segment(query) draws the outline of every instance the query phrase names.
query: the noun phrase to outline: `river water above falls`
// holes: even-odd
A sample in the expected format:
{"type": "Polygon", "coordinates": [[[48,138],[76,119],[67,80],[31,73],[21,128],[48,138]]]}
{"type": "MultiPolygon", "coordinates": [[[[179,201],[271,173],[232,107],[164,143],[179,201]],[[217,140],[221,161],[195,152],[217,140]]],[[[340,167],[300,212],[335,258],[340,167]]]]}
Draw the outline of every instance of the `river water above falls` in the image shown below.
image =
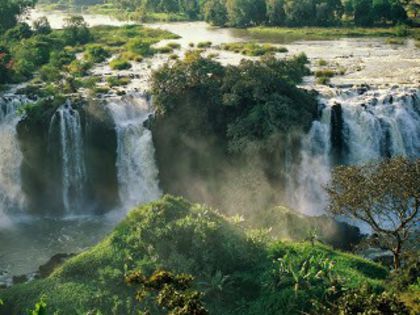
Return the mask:
{"type": "MultiPolygon", "coordinates": [[[[19,118],[15,112],[22,100],[13,95],[3,95],[0,102],[0,282],[12,275],[30,273],[56,253],[65,252],[77,252],[92,245],[105,235],[132,206],[159,198],[160,194],[158,170],[154,161],[154,150],[151,132],[143,125],[152,111],[150,101],[145,95],[151,70],[157,68],[167,60],[167,56],[157,55],[143,62],[134,64],[133,68],[119,73],[123,75],[131,75],[134,79],[126,88],[126,96],[111,95],[101,99],[113,121],[116,135],[115,160],[119,198],[124,201],[107,216],[84,212],[83,201],[73,197],[89,193],[89,164],[84,163],[85,155],[92,154],[83,150],[86,135],[90,127],[79,115],[71,103],[64,103],[52,117],[50,133],[51,147],[61,161],[58,168],[62,178],[57,184],[62,201],[59,211],[65,218],[37,217],[25,215],[25,200],[20,185],[20,164],[22,159],[16,137],[16,127],[19,118]]],[[[326,202],[322,187],[328,180],[331,169],[336,163],[358,163],[377,158],[396,155],[420,156],[420,52],[410,39],[403,45],[387,45],[384,39],[361,39],[354,38],[328,41],[301,41],[290,43],[280,43],[290,51],[280,56],[305,52],[311,60],[314,70],[318,60],[323,59],[346,69],[346,74],[332,79],[333,87],[322,87],[315,84],[313,78],[309,77],[305,80],[305,86],[317,89],[320,93],[320,119],[314,122],[310,132],[302,138],[302,147],[299,161],[291,168],[288,187],[289,205],[303,212],[314,214],[321,213],[326,202]],[[368,83],[369,87],[357,88],[351,86],[368,83]]],[[[179,35],[180,39],[170,41],[180,43],[183,49],[176,51],[182,56],[191,44],[209,40],[215,45],[232,42],[245,41],[251,39],[245,31],[213,28],[202,22],[153,24],[147,26],[167,30],[179,35]]],[[[31,20],[46,14],[54,28],[62,28],[66,14],[34,11],[30,15],[31,20]]],[[[85,21],[91,25],[122,25],[126,23],[111,18],[95,15],[85,15],[85,21]]],[[[211,48],[208,53],[216,52],[222,64],[237,64],[243,56],[211,48]]],[[[93,75],[104,75],[113,71],[105,64],[92,69],[93,75]]],[[[271,40],[258,39],[263,43],[271,40]]]]}

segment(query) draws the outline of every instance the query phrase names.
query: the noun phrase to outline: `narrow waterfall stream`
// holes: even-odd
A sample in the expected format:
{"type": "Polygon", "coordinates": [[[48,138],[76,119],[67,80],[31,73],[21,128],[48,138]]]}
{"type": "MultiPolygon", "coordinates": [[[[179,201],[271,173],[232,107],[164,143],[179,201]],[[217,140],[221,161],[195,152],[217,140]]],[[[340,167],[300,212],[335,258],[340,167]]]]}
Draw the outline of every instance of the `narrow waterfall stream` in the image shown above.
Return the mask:
{"type": "Polygon", "coordinates": [[[20,168],[22,160],[22,156],[17,138],[17,134],[16,127],[20,118],[17,111],[27,100],[25,97],[12,94],[0,97],[0,227],[7,222],[7,212],[15,212],[23,209],[24,205],[24,195],[21,188],[21,179],[20,168]]]}
{"type": "Polygon", "coordinates": [[[62,195],[64,208],[67,215],[81,208],[82,204],[86,180],[86,171],[84,157],[82,131],[80,116],[78,111],[74,110],[70,101],[67,102],[59,107],[53,116],[50,123],[49,134],[50,143],[49,144],[49,152],[52,154],[54,150],[59,150],[59,154],[61,161],[62,195]],[[52,141],[58,135],[58,148],[55,147],[52,141]]]}
{"type": "Polygon", "coordinates": [[[134,206],[152,201],[158,199],[162,193],[159,188],[158,173],[154,155],[155,152],[152,140],[152,132],[143,125],[151,113],[151,106],[147,99],[138,93],[134,93],[130,95],[120,98],[114,98],[109,100],[107,105],[115,122],[115,127],[117,135],[117,167],[120,197],[124,209],[129,209],[134,206]]]}
{"type": "Polygon", "coordinates": [[[302,140],[301,160],[295,180],[290,186],[293,192],[290,204],[294,205],[300,211],[312,214],[324,212],[327,201],[327,197],[323,188],[328,182],[333,167],[338,164],[358,164],[370,161],[397,156],[420,157],[420,90],[415,88],[371,89],[363,88],[334,89],[329,97],[322,97],[320,101],[323,107],[320,120],[314,121],[311,130],[302,140]]]}

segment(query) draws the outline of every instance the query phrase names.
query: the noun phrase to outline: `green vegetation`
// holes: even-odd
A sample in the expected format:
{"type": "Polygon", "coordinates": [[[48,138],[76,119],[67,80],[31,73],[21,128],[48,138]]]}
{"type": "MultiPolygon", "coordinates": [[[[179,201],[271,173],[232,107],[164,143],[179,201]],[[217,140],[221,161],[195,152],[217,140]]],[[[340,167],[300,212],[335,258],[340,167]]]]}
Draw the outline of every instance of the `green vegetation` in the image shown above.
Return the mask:
{"type": "Polygon", "coordinates": [[[127,0],[123,1],[115,0],[94,0],[90,1],[76,0],[41,0],[42,4],[49,3],[60,9],[75,8],[88,5],[91,12],[105,14],[111,14],[123,18],[128,18],[143,21],[176,21],[204,19],[214,25],[242,27],[256,25],[287,26],[321,26],[325,27],[345,25],[369,26],[378,25],[386,26],[416,21],[420,5],[416,1],[410,0],[281,0],[207,0],[195,1],[181,0],[177,1],[171,0],[127,0]]]}
{"type": "Polygon", "coordinates": [[[107,77],[106,81],[110,87],[121,86],[127,85],[131,82],[130,78],[125,77],[109,76],[111,77],[107,77]]]}
{"type": "Polygon", "coordinates": [[[330,69],[321,69],[323,70],[318,70],[315,72],[315,76],[319,84],[328,84],[331,78],[335,76],[336,75],[335,71],[334,71],[330,69]]]}
{"type": "Polygon", "coordinates": [[[86,313],[136,314],[140,310],[154,311],[161,305],[172,307],[186,299],[174,299],[174,290],[198,303],[197,297],[201,295],[205,308],[212,314],[294,314],[312,311],[315,303],[327,306],[351,290],[357,291],[363,284],[369,287],[373,298],[384,291],[387,272],[383,267],[356,256],[336,251],[324,245],[305,243],[293,243],[273,241],[262,231],[248,230],[234,220],[223,216],[209,208],[196,204],[192,204],[180,198],[165,196],[160,200],[136,209],[103,241],[91,249],[67,261],[47,278],[16,286],[0,292],[0,297],[5,303],[6,314],[20,314],[31,308],[43,296],[49,312],[63,314],[86,313]],[[138,283],[140,288],[128,286],[125,281],[128,275],[133,284],[138,283]],[[168,297],[156,302],[155,295],[168,297]],[[335,288],[334,296],[324,294],[335,288]],[[181,279],[186,291],[177,285],[181,279]],[[136,300],[142,296],[141,303],[136,300]]]}
{"type": "Polygon", "coordinates": [[[200,134],[215,135],[227,145],[226,149],[235,152],[243,151],[255,145],[264,147],[264,143],[276,136],[295,130],[305,130],[310,126],[316,105],[315,99],[305,91],[297,88],[296,84],[300,83],[304,75],[308,75],[309,71],[306,65],[308,61],[305,55],[301,55],[285,60],[278,60],[272,57],[265,58],[260,61],[243,60],[239,66],[230,66],[224,67],[210,58],[202,58],[199,52],[190,52],[183,61],[178,61],[171,67],[167,65],[153,74],[152,92],[155,97],[154,102],[162,120],[177,116],[183,117],[182,112],[189,111],[188,117],[195,117],[185,122],[188,128],[182,128],[192,136],[196,133],[200,134]],[[196,104],[193,99],[200,99],[196,104]]]}
{"type": "Polygon", "coordinates": [[[234,52],[236,53],[240,53],[247,56],[259,56],[276,53],[284,53],[288,51],[285,47],[278,47],[267,44],[263,44],[263,45],[255,43],[248,43],[250,42],[244,43],[240,42],[238,43],[233,43],[225,44],[221,45],[221,49],[234,52]]]}
{"type": "Polygon", "coordinates": [[[34,31],[25,23],[18,24],[13,28],[9,29],[0,39],[0,83],[16,83],[29,80],[39,73],[39,78],[46,82],[56,84],[59,90],[63,84],[63,77],[68,83],[76,78],[88,75],[89,70],[94,64],[103,62],[114,54],[122,56],[110,62],[113,69],[128,69],[131,65],[127,59],[138,61],[156,52],[150,46],[164,39],[177,38],[172,34],[159,30],[150,29],[137,25],[119,27],[101,26],[89,29],[82,17],[70,17],[66,22],[65,29],[52,31],[44,17],[36,21],[34,31]],[[84,57],[81,61],[76,59],[76,53],[83,53],[84,57]]]}
{"type": "Polygon", "coordinates": [[[33,7],[36,1],[34,0],[2,0],[0,3],[0,17],[1,15],[0,24],[0,34],[3,34],[7,30],[17,25],[19,15],[25,12],[28,8],[33,7]]]}
{"type": "Polygon", "coordinates": [[[128,60],[124,59],[118,58],[117,59],[113,59],[110,63],[111,68],[115,70],[124,70],[129,69],[133,66],[131,64],[128,60]]]}
{"type": "Polygon", "coordinates": [[[104,48],[100,45],[96,44],[92,45],[88,45],[85,50],[85,58],[88,62],[95,63],[99,63],[103,62],[108,58],[110,57],[110,53],[104,48]]]}
{"type": "Polygon", "coordinates": [[[197,44],[197,48],[210,48],[212,46],[212,42],[208,41],[203,41],[205,42],[200,42],[197,44]]]}
{"type": "MultiPolygon", "coordinates": [[[[276,27],[255,27],[247,29],[246,33],[254,38],[262,40],[273,40],[277,42],[286,43],[292,42],[298,40],[324,40],[341,38],[346,37],[402,37],[401,28],[397,27],[381,28],[376,27],[372,28],[350,27],[334,27],[330,28],[310,27],[298,28],[276,27]]],[[[418,28],[408,28],[404,36],[409,36],[417,38],[420,37],[420,32],[418,28]]]]}
{"type": "MultiPolygon", "coordinates": [[[[129,284],[139,285],[140,287],[136,294],[136,299],[144,304],[151,304],[151,300],[163,310],[168,310],[170,314],[189,315],[193,314],[198,315],[207,315],[208,311],[204,308],[202,300],[201,301],[203,294],[197,291],[192,288],[194,278],[190,275],[184,274],[175,275],[170,272],[159,270],[161,271],[156,271],[149,277],[145,277],[141,272],[135,272],[126,277],[126,282],[129,284]]],[[[144,312],[149,312],[148,308],[144,306],[144,312]]]]}

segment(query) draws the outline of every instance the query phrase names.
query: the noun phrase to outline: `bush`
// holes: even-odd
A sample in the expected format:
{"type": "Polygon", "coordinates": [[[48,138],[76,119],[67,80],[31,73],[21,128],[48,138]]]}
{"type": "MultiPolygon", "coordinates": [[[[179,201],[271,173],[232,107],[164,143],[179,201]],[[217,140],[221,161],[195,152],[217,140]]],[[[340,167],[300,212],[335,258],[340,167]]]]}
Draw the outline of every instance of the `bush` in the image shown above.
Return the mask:
{"type": "Polygon", "coordinates": [[[354,314],[371,315],[396,314],[403,315],[408,315],[410,314],[404,303],[400,301],[396,295],[388,292],[377,293],[368,285],[364,285],[359,288],[340,291],[342,292],[327,291],[328,294],[327,301],[323,304],[318,301],[313,301],[315,308],[314,314],[321,314],[330,315],[343,314],[350,315],[354,314]]]}
{"type": "Polygon", "coordinates": [[[63,37],[66,44],[71,46],[84,44],[88,43],[91,39],[91,35],[87,24],[82,16],[73,16],[66,19],[65,24],[63,31],[63,37]]]}
{"type": "Polygon", "coordinates": [[[148,56],[153,55],[154,51],[154,50],[151,46],[157,42],[153,39],[135,38],[136,39],[132,39],[127,43],[127,47],[128,51],[132,52],[144,57],[148,56]]]}
{"type": "Polygon", "coordinates": [[[47,18],[45,17],[41,17],[39,18],[33,22],[33,27],[36,34],[42,34],[47,35],[51,33],[52,31],[52,29],[47,18]]]}
{"type": "Polygon", "coordinates": [[[100,45],[96,44],[92,45],[88,45],[86,48],[85,53],[85,57],[88,62],[96,63],[100,63],[105,61],[106,59],[110,57],[110,53],[104,48],[100,45]]]}
{"type": "Polygon", "coordinates": [[[261,56],[269,54],[277,53],[283,53],[288,52],[287,48],[283,47],[278,47],[267,44],[262,45],[254,43],[245,43],[239,42],[241,43],[236,43],[224,44],[220,47],[224,50],[231,51],[236,53],[240,53],[244,55],[251,56],[261,56]]]}
{"type": "Polygon", "coordinates": [[[59,81],[62,77],[62,75],[59,69],[50,64],[49,64],[42,66],[40,70],[40,76],[43,81],[48,82],[54,82],[59,81]]]}
{"type": "Polygon", "coordinates": [[[154,51],[158,53],[164,54],[171,53],[173,52],[173,48],[172,48],[169,46],[163,46],[165,47],[154,48],[154,51]]]}
{"type": "Polygon", "coordinates": [[[126,70],[131,68],[132,67],[131,63],[127,60],[118,58],[113,60],[110,63],[110,67],[114,70],[126,70]]]}
{"type": "Polygon", "coordinates": [[[79,60],[75,60],[69,64],[67,68],[68,72],[72,75],[76,76],[77,77],[83,77],[87,75],[88,75],[88,70],[92,67],[92,63],[84,61],[79,60]]]}
{"type": "Polygon", "coordinates": [[[198,48],[210,48],[212,46],[212,42],[208,41],[204,41],[206,42],[199,42],[197,45],[198,48]]]}
{"type": "Polygon", "coordinates": [[[110,87],[118,86],[122,86],[127,85],[131,82],[130,78],[124,77],[118,78],[120,77],[113,76],[111,76],[106,79],[110,87]]]}
{"type": "Polygon", "coordinates": [[[11,41],[21,41],[19,40],[30,38],[33,34],[33,33],[30,27],[27,23],[19,23],[13,28],[8,30],[4,35],[6,39],[6,40],[11,41]]]}

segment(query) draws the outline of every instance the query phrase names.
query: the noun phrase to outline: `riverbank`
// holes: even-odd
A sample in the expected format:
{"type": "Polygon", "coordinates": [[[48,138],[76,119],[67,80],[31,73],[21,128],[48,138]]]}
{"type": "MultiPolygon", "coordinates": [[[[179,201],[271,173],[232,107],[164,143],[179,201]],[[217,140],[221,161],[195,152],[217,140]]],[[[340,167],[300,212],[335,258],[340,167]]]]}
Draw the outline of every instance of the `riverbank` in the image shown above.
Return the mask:
{"type": "Polygon", "coordinates": [[[277,27],[257,27],[249,28],[246,30],[249,35],[258,39],[281,41],[286,43],[301,40],[332,40],[342,38],[370,37],[375,38],[379,37],[406,38],[413,38],[420,41],[420,29],[403,26],[394,26],[396,27],[383,28],[339,27],[305,27],[299,28],[277,27]]]}

